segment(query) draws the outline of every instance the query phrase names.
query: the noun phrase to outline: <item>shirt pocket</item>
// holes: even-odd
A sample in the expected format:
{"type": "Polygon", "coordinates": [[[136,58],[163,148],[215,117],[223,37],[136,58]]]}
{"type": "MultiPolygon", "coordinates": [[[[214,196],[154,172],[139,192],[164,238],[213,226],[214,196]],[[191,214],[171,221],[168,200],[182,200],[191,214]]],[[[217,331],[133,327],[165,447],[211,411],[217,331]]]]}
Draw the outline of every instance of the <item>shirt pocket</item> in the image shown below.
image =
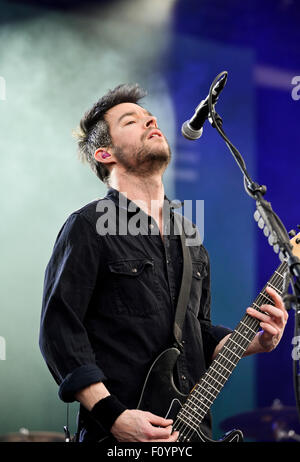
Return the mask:
{"type": "Polygon", "coordinates": [[[112,261],[108,263],[108,266],[112,283],[114,302],[112,308],[117,314],[133,315],[139,317],[145,317],[153,314],[158,313],[158,302],[159,290],[157,276],[156,276],[154,260],[149,258],[131,259],[112,261]]]}
{"type": "Polygon", "coordinates": [[[192,261],[192,281],[191,285],[190,298],[188,306],[188,309],[192,311],[195,316],[198,316],[199,313],[200,303],[202,292],[202,286],[203,280],[207,275],[207,267],[206,262],[201,260],[192,261]]]}

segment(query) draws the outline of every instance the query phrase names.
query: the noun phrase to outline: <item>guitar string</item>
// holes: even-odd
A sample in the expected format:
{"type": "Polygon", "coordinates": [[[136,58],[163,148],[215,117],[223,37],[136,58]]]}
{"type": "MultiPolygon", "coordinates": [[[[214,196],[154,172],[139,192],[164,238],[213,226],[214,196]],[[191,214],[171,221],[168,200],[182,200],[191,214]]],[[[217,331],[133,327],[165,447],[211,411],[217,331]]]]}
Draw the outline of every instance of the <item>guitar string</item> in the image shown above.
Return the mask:
{"type": "MultiPolygon", "coordinates": [[[[222,357],[226,359],[219,361],[214,360],[210,367],[196,386],[189,397],[185,406],[185,411],[179,412],[174,424],[174,427],[186,440],[197,430],[188,423],[179,417],[181,416],[186,417],[190,420],[193,418],[197,420],[197,429],[208,411],[211,405],[223,387],[239,360],[241,359],[244,352],[255,336],[259,329],[259,323],[261,322],[247,314],[246,314],[233,332],[227,342],[237,340],[238,346],[241,352],[230,353],[222,357]],[[241,340],[235,337],[244,336],[238,331],[243,327],[240,325],[245,325],[244,332],[246,327],[246,333],[250,330],[251,333],[250,338],[244,338],[241,340]],[[214,384],[208,386],[209,390],[203,387],[202,383],[208,375],[214,384]],[[197,411],[200,400],[206,400],[210,405],[203,403],[207,408],[207,410],[197,411]],[[215,370],[213,366],[217,363],[222,370],[225,369],[225,375],[215,370]],[[211,370],[218,375],[218,380],[210,375],[211,370]],[[203,393],[199,392],[198,388],[203,388],[203,393]],[[214,395],[211,391],[212,389],[218,392],[214,395]],[[225,381],[223,383],[219,381],[219,377],[225,381]],[[192,405],[192,409],[189,414],[190,405],[192,405]],[[184,435],[184,430],[187,430],[187,434],[184,435]],[[213,398],[212,400],[208,395],[209,393],[213,398]],[[200,394],[200,399],[196,396],[200,394]],[[252,331],[255,326],[255,332],[252,331]],[[238,359],[234,358],[234,354],[238,359]],[[220,389],[217,388],[219,384],[220,389]]],[[[277,269],[274,274],[255,300],[252,305],[261,307],[264,303],[274,303],[268,294],[264,292],[267,286],[273,287],[277,292],[282,294],[284,287],[284,277],[281,271],[284,269],[284,274],[288,268],[286,262],[283,262],[277,269]],[[278,287],[280,282],[281,288],[278,287]]],[[[254,308],[258,311],[261,309],[254,308]]]]}
{"type": "MultiPolygon", "coordinates": [[[[218,379],[221,375],[221,380],[225,380],[224,384],[223,382],[222,384],[217,378],[211,377],[209,373],[210,371],[211,370],[207,371],[209,376],[213,381],[213,388],[217,390],[217,395],[221,389],[222,388],[228,377],[224,376],[224,375],[217,371],[212,366],[212,370],[219,376],[218,379]],[[216,388],[216,384],[221,385],[220,389],[216,388]]],[[[247,338],[241,341],[240,342],[240,346],[239,348],[243,351],[239,353],[238,360],[242,358],[241,357],[247,346],[252,339],[256,334],[256,332],[255,331],[253,336],[252,334],[249,339],[247,338]],[[246,345],[244,345],[244,340],[246,340],[246,345]]],[[[278,284],[278,280],[282,279],[281,280],[281,284],[282,282],[283,277],[282,275],[275,272],[275,276],[279,275],[279,279],[278,277],[274,277],[270,279],[269,285],[273,284],[275,284],[277,289],[278,284]]],[[[188,404],[187,402],[187,409],[188,407],[189,409],[189,401],[192,405],[193,403],[194,397],[198,394],[198,390],[195,390],[194,396],[190,397],[188,404]]],[[[203,416],[200,413],[200,419],[197,419],[199,424],[209,408],[210,407],[205,404],[207,408],[203,416]]],[[[235,332],[235,333],[240,334],[238,331],[240,327],[241,323],[244,323],[245,319],[243,318],[235,332]]],[[[205,393],[204,391],[205,396],[203,398],[210,402],[212,401],[211,398],[207,397],[207,392],[205,393]]],[[[254,322],[248,324],[246,323],[246,328],[254,328],[253,327],[253,323],[254,322]],[[252,327],[248,326],[251,324],[251,326],[252,327]]],[[[224,364],[222,364],[218,363],[222,369],[227,369],[224,364]]],[[[195,431],[192,427],[192,430],[189,424],[189,432],[191,432],[195,431]]],[[[248,315],[247,315],[250,320],[258,321],[253,318],[248,315]]],[[[209,392],[213,397],[213,399],[217,398],[210,392],[211,388],[210,388],[209,392]]],[[[184,426],[185,422],[183,421],[179,427],[180,427],[184,426]]],[[[189,414],[187,419],[191,420],[191,416],[189,414]]],[[[193,411],[195,415],[195,408],[193,405],[193,411]]],[[[232,371],[228,370],[229,374],[230,375],[232,371]]],[[[197,411],[196,413],[197,417],[199,414],[197,411]]],[[[230,359],[225,357],[226,362],[228,359],[230,359]]],[[[263,294],[263,298],[265,298],[265,294],[263,294]]],[[[264,300],[260,301],[263,303],[264,300]]],[[[239,361],[235,360],[236,363],[239,361]]],[[[232,355],[230,357],[232,360],[232,355]]],[[[188,408],[187,410],[187,414],[188,412],[188,408]]],[[[227,362],[226,365],[228,366],[227,362]]],[[[255,300],[258,301],[258,299],[255,300]]],[[[236,364],[233,365],[235,366],[236,364]]]]}
{"type": "MultiPolygon", "coordinates": [[[[186,405],[185,412],[181,413],[182,420],[178,426],[178,420],[176,424],[178,430],[181,430],[181,434],[187,438],[195,431],[194,426],[189,424],[192,420],[198,427],[202,421],[203,418],[208,411],[212,403],[224,385],[232,371],[226,368],[229,367],[233,370],[239,360],[242,356],[243,351],[245,350],[251,339],[246,341],[246,345],[244,345],[245,340],[241,340],[241,347],[237,350],[238,354],[235,359],[234,364],[230,359],[225,357],[220,361],[215,362],[196,389],[186,405]],[[184,433],[181,428],[187,425],[184,433]],[[206,378],[210,378],[210,383],[205,380],[206,378]],[[200,412],[197,410],[200,404],[200,412]],[[218,369],[216,369],[217,363],[218,365],[218,369]],[[209,373],[213,372],[213,376],[209,373]]],[[[231,360],[234,355],[230,355],[231,360]]]]}
{"type": "MultiPolygon", "coordinates": [[[[252,330],[254,326],[256,327],[255,332],[251,334],[250,338],[247,337],[240,341],[240,345],[239,347],[242,351],[237,355],[238,359],[233,362],[234,368],[237,363],[241,358],[243,353],[256,334],[256,332],[259,328],[259,326],[257,330],[257,320],[248,315],[247,316],[249,321],[247,325],[247,321],[244,317],[234,332],[233,331],[232,337],[236,334],[241,335],[240,330],[241,324],[246,326],[247,332],[244,328],[244,333],[248,333],[249,329],[252,330]],[[246,339],[246,345],[244,344],[246,339]]],[[[228,373],[224,375],[218,371],[214,369],[215,362],[212,366],[212,370],[218,375],[218,379],[211,376],[209,373],[211,369],[207,371],[208,373],[205,377],[209,376],[213,381],[212,388],[217,391],[217,395],[214,396],[210,391],[211,389],[210,387],[208,393],[213,396],[213,400],[207,396],[207,392],[205,393],[206,389],[204,389],[204,394],[205,394],[204,398],[210,403],[215,399],[222,388],[226,382],[228,373]],[[216,388],[216,383],[221,386],[219,390],[217,386],[216,388]],[[221,381],[225,380],[224,383],[220,382],[219,377],[221,377],[221,381]]],[[[269,285],[276,285],[275,289],[279,290],[278,289],[278,281],[281,280],[281,286],[283,281],[283,276],[275,272],[275,276],[280,276],[278,277],[274,277],[270,279],[269,285]]],[[[257,296],[256,302],[262,303],[266,301],[261,299],[261,298],[265,299],[267,295],[262,292],[258,298],[257,296]]],[[[207,408],[203,415],[196,412],[196,416],[200,415],[200,419],[197,419],[199,424],[209,408],[210,407],[205,404],[207,408]]],[[[232,371],[227,369],[224,364],[218,362],[219,365],[223,372],[224,367],[228,371],[230,376],[232,371]]],[[[228,360],[233,359],[233,355],[230,355],[230,359],[225,357],[226,366],[233,368],[228,365],[228,360]]],[[[188,429],[188,433],[192,434],[195,430],[189,426],[188,429]]],[[[198,393],[198,389],[195,389],[194,398],[198,393]]],[[[189,401],[193,404],[193,396],[189,401]]],[[[193,407],[194,414],[196,407],[193,407]]],[[[192,418],[188,415],[189,420],[192,418]]],[[[233,340],[233,338],[229,339],[229,340],[233,340]]],[[[189,434],[185,436],[189,437],[189,434]]]]}
{"type": "MultiPolygon", "coordinates": [[[[209,375],[209,371],[207,371],[209,376],[210,377],[222,387],[220,389],[216,388],[216,384],[214,382],[213,388],[217,390],[217,394],[220,393],[219,392],[222,388],[228,377],[224,376],[224,375],[217,371],[212,367],[213,371],[217,373],[222,378],[221,380],[225,379],[225,382],[223,384],[218,380],[216,378],[212,377],[209,375]]],[[[283,286],[282,282],[284,277],[280,274],[275,272],[275,276],[280,276],[278,277],[280,278],[276,277],[271,278],[268,285],[275,284],[278,291],[277,284],[278,286],[278,280],[281,280],[281,285],[283,286]]],[[[241,359],[242,355],[246,348],[249,343],[256,334],[254,331],[254,335],[251,335],[250,339],[246,338],[246,345],[244,345],[244,341],[243,339],[241,343],[240,341],[242,352],[240,352],[240,357],[238,357],[238,360],[241,359]]],[[[205,404],[207,408],[207,410],[205,411],[203,416],[200,415],[200,418],[201,419],[197,419],[199,424],[209,408],[210,407],[205,404]]],[[[244,323],[245,319],[243,317],[242,321],[241,321],[236,329],[235,333],[240,333],[236,331],[241,327],[240,324],[244,323]]],[[[188,427],[188,433],[194,433],[195,429],[193,427],[192,429],[190,425],[188,427]]],[[[204,396],[206,397],[202,397],[208,401],[208,402],[212,402],[211,398],[204,396]]],[[[258,301],[258,298],[266,298],[266,295],[262,293],[263,297],[260,296],[255,300],[258,301]]],[[[252,316],[247,315],[250,319],[251,320],[258,321],[251,317],[252,316]]],[[[217,363],[223,368],[227,369],[223,364],[217,363]]],[[[216,396],[209,392],[213,397],[213,401],[215,399],[217,395],[216,396]]],[[[246,325],[247,328],[253,328],[253,325],[249,326],[250,325],[246,325]]],[[[193,402],[193,396],[189,400],[192,404],[193,402]]],[[[195,390],[194,397],[198,391],[199,390],[195,390]]],[[[260,300],[262,304],[266,300],[260,300]]],[[[230,376],[232,371],[228,371],[230,376]]],[[[195,407],[193,407],[193,410],[195,414],[195,408],[195,407]]],[[[188,419],[191,419],[190,415],[188,419]]],[[[236,363],[239,361],[235,360],[236,363]]],[[[232,360],[232,355],[230,357],[232,360]]],[[[197,411],[196,414],[199,414],[197,411]]],[[[184,422],[181,423],[184,425],[184,422]]],[[[225,358],[226,360],[227,362],[227,358],[225,358]]],[[[236,364],[233,365],[235,366],[236,364]]],[[[185,435],[188,436],[190,435],[185,435]]]]}
{"type": "MultiPolygon", "coordinates": [[[[204,413],[202,408],[202,414],[196,411],[197,407],[192,404],[200,404],[194,401],[199,400],[198,395],[199,394],[198,389],[202,388],[204,391],[201,396],[200,401],[204,399],[211,404],[223,386],[231,372],[233,372],[226,368],[230,366],[232,370],[232,363],[234,367],[241,358],[244,351],[254,335],[257,333],[255,331],[253,336],[252,334],[250,338],[245,338],[240,342],[239,349],[235,353],[229,355],[229,357],[224,356],[225,360],[221,361],[222,362],[217,361],[219,368],[223,373],[218,370],[214,369],[215,363],[214,363],[205,376],[205,377],[198,386],[194,393],[190,398],[186,406],[186,412],[180,413],[185,419],[181,421],[181,425],[177,426],[179,430],[186,424],[187,424],[186,419],[191,420],[191,416],[197,420],[197,426],[201,423],[202,419],[207,412],[210,406],[202,402],[206,407],[207,408],[204,413]],[[205,378],[207,378],[207,374],[213,382],[208,387],[202,386],[203,380],[206,384],[205,378]],[[232,362],[233,357],[233,354],[239,359],[232,362]],[[211,369],[215,374],[215,378],[210,375],[211,369]],[[227,374],[224,375],[224,369],[229,372],[229,375],[227,374]],[[211,390],[217,391],[217,394],[212,394],[211,390]],[[213,396],[213,400],[209,395],[213,396]],[[246,345],[244,344],[246,339],[246,345]],[[221,381],[219,380],[221,376],[221,381]],[[227,363],[230,362],[230,365],[227,363]],[[217,387],[220,386],[220,388],[217,387]]],[[[195,430],[188,425],[189,434],[195,430]]],[[[236,332],[236,337],[240,334],[236,332]]],[[[249,315],[249,319],[252,319],[249,315]]],[[[231,335],[234,336],[234,333],[231,335]]]]}
{"type": "MultiPolygon", "coordinates": [[[[215,378],[210,375],[209,370],[207,375],[213,380],[212,388],[216,390],[218,394],[219,390],[220,391],[216,386],[216,384],[220,385],[221,387],[220,389],[222,388],[228,377],[225,376],[229,374],[224,375],[218,371],[214,369],[214,366],[212,366],[212,370],[218,375],[218,378],[215,377],[215,378]],[[223,384],[219,379],[221,376],[221,380],[226,380],[223,384]]],[[[244,340],[240,341],[240,346],[238,345],[241,350],[242,348],[242,352],[240,352],[238,356],[238,360],[241,358],[242,354],[245,350],[246,347],[252,339],[253,338],[246,338],[246,345],[244,345],[244,340]]],[[[222,373],[224,368],[231,374],[232,371],[228,370],[223,363],[218,363],[222,371],[222,373]]],[[[189,403],[187,403],[187,407],[186,411],[187,411],[184,415],[190,420],[191,418],[189,414],[189,403]]],[[[246,334],[250,328],[251,331],[253,327],[253,325],[251,325],[251,327],[245,323],[247,331],[246,334]]],[[[204,397],[208,402],[212,401],[211,398],[207,397],[207,393],[204,397]]],[[[209,387],[208,392],[208,393],[213,396],[214,400],[216,396],[214,396],[211,392],[209,387]]],[[[189,401],[191,404],[195,404],[193,402],[193,397],[191,397],[189,401]]],[[[225,361],[232,359],[233,356],[231,354],[230,359],[225,357],[225,361]]],[[[194,396],[198,395],[198,390],[195,390],[194,396]]],[[[236,334],[241,335],[237,330],[239,329],[236,329],[236,334]]],[[[202,421],[196,418],[199,424],[202,421]]],[[[244,324],[245,319],[243,317],[242,323],[244,324]]],[[[248,315],[250,320],[254,319],[248,315]]],[[[256,330],[253,335],[250,336],[252,337],[256,334],[256,330]]],[[[193,405],[193,411],[191,412],[195,411],[195,407],[193,405]]],[[[236,365],[237,361],[235,360],[234,366],[236,365]]],[[[274,283],[275,279],[271,281],[274,283]]],[[[240,322],[239,327],[241,327],[241,323],[240,322]]],[[[208,408],[209,408],[206,404],[204,405],[208,408]]],[[[200,416],[200,419],[203,417],[204,416],[200,416]]],[[[245,330],[244,328],[244,332],[245,334],[245,330]]],[[[198,414],[196,411],[196,415],[198,414]]],[[[228,366],[227,362],[226,365],[228,366]]],[[[232,337],[231,340],[233,340],[232,337]]],[[[201,383],[200,386],[201,388],[201,383]]],[[[207,412],[206,410],[205,413],[207,412]]]]}

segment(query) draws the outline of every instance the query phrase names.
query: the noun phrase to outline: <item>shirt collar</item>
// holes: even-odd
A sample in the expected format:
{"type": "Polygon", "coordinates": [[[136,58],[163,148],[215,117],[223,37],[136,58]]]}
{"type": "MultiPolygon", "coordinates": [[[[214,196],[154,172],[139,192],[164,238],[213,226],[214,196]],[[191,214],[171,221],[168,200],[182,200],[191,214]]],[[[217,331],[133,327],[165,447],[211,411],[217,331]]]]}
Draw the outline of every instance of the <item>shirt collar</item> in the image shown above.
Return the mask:
{"type": "MultiPolygon", "coordinates": [[[[140,209],[137,204],[136,204],[119,191],[111,187],[108,190],[105,198],[108,199],[112,200],[117,206],[125,210],[129,211],[129,213],[137,213],[140,209]],[[134,204],[131,207],[130,204],[134,204]]],[[[169,207],[171,211],[172,211],[177,208],[181,208],[183,204],[179,201],[171,201],[165,194],[164,199],[164,207],[167,206],[169,207]]]]}

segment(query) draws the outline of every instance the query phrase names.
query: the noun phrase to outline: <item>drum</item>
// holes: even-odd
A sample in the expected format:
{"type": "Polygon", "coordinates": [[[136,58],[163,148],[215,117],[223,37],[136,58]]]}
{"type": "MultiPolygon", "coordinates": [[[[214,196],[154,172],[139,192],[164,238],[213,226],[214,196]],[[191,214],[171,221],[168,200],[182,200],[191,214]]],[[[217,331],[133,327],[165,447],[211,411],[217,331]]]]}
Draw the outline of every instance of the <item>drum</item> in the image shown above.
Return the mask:
{"type": "Polygon", "coordinates": [[[0,435],[0,442],[65,442],[65,434],[57,432],[37,431],[32,432],[24,428],[20,428],[19,432],[13,433],[9,433],[4,435],[0,435]]]}

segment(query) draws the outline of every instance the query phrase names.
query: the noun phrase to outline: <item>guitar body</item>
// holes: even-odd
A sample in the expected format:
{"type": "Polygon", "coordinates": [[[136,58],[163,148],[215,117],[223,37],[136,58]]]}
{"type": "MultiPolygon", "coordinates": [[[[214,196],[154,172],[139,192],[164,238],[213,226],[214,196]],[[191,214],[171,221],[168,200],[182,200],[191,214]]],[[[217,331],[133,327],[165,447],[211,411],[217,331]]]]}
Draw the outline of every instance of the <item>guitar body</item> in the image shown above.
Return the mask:
{"type": "MultiPolygon", "coordinates": [[[[173,377],[173,371],[180,352],[177,348],[171,348],[162,352],[153,363],[149,371],[144,384],[139,403],[137,408],[141,410],[148,411],[166,418],[171,418],[175,422],[178,413],[187,399],[188,395],[183,394],[176,388],[173,377]]],[[[187,438],[181,436],[179,431],[179,437],[178,441],[201,442],[216,442],[204,434],[199,427],[187,438]]],[[[243,440],[243,436],[241,430],[233,430],[227,434],[219,441],[226,442],[239,442],[243,440]]]]}

